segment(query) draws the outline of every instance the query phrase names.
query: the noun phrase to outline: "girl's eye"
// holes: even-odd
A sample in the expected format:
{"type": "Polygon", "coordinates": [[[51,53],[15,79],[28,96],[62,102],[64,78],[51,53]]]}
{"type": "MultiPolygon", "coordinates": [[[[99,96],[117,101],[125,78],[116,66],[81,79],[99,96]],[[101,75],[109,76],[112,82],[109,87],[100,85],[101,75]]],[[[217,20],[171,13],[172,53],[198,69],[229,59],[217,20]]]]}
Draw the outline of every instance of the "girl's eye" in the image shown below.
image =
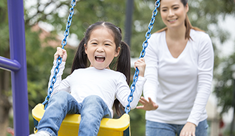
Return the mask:
{"type": "Polygon", "coordinates": [[[97,45],[97,43],[90,43],[93,45],[97,45]]]}
{"type": "Polygon", "coordinates": [[[110,46],[110,44],[105,44],[105,46],[110,46]]]}
{"type": "Polygon", "coordinates": [[[166,12],[168,10],[164,9],[163,8],[162,12],[166,12]]]}

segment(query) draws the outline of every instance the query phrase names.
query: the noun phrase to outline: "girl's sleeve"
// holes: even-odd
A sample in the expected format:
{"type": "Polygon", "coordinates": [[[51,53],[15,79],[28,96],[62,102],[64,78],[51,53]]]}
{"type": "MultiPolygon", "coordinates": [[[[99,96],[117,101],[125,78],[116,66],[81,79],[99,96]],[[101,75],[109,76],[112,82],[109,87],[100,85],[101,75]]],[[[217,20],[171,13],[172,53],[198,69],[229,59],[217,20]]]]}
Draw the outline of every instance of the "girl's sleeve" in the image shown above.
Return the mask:
{"type": "Polygon", "coordinates": [[[143,93],[146,100],[148,100],[148,96],[149,97],[151,98],[153,102],[157,103],[157,99],[156,101],[157,95],[157,88],[159,83],[158,80],[158,60],[156,46],[157,46],[155,42],[154,41],[155,38],[152,38],[153,36],[149,39],[148,43],[149,43],[147,48],[146,49],[146,54],[144,58],[146,63],[145,76],[145,77],[147,80],[144,86],[144,90],[143,93]]]}
{"type": "MultiPolygon", "coordinates": [[[[116,97],[124,107],[127,106],[128,102],[128,98],[131,92],[131,91],[127,83],[126,84],[126,79],[124,75],[120,76],[120,77],[118,81],[117,88],[117,90],[116,97]]],[[[133,100],[130,104],[131,109],[134,109],[137,105],[140,98],[142,94],[143,86],[146,80],[144,77],[140,77],[139,75],[138,80],[136,83],[135,90],[133,94],[133,100]]]]}
{"type": "MultiPolygon", "coordinates": [[[[70,93],[70,88],[69,81],[70,77],[68,76],[66,79],[62,80],[63,71],[65,67],[65,62],[62,62],[59,67],[59,73],[57,73],[56,80],[56,82],[54,84],[53,91],[51,95],[52,96],[54,94],[59,91],[66,91],[70,93]]],[[[48,88],[49,89],[51,84],[51,80],[54,75],[54,69],[56,68],[57,64],[56,65],[56,60],[53,61],[53,66],[51,70],[51,74],[49,79],[48,88]]]]}
{"type": "Polygon", "coordinates": [[[212,43],[210,37],[207,35],[202,37],[202,42],[198,44],[200,44],[199,48],[198,65],[198,82],[196,99],[195,99],[193,107],[189,117],[187,121],[190,122],[194,123],[196,126],[199,123],[201,114],[205,111],[206,105],[211,92],[211,87],[213,75],[214,59],[214,55],[212,43]]]}

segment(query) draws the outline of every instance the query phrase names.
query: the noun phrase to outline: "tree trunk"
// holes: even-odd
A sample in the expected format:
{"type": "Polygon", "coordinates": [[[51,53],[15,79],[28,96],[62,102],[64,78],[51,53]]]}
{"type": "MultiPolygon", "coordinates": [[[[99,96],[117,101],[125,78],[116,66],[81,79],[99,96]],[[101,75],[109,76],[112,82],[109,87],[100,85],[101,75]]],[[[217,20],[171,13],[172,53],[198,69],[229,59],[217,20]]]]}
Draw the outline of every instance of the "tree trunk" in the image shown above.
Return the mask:
{"type": "MultiPolygon", "coordinates": [[[[8,93],[10,90],[10,72],[5,70],[0,69],[0,136],[6,136],[6,131],[9,125],[9,113],[12,106],[12,105],[9,99],[10,93],[8,93]]],[[[8,57],[10,56],[9,52],[9,48],[8,51],[6,51],[4,56],[8,57]]]]}
{"type": "Polygon", "coordinates": [[[9,123],[9,112],[11,107],[11,103],[9,101],[7,97],[1,95],[0,98],[0,136],[6,136],[6,131],[8,127],[9,123]]]}

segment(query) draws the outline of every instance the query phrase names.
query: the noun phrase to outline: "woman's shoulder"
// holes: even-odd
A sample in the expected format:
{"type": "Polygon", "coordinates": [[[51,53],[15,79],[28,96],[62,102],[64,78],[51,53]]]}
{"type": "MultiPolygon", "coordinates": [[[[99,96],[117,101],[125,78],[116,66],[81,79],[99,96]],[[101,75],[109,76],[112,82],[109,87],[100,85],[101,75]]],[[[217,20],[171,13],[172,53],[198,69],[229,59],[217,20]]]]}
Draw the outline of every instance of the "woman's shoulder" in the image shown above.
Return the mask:
{"type": "Polygon", "coordinates": [[[206,32],[192,29],[191,28],[190,35],[192,39],[197,41],[204,40],[210,40],[210,38],[208,34],[206,32]]]}
{"type": "Polygon", "coordinates": [[[165,35],[165,31],[158,32],[158,31],[154,33],[150,36],[153,37],[159,37],[160,39],[160,37],[165,35]]]}
{"type": "Polygon", "coordinates": [[[150,39],[149,40],[149,44],[150,42],[152,46],[153,45],[161,43],[165,41],[165,31],[161,31],[163,32],[156,32],[152,34],[151,35],[150,39]]]}

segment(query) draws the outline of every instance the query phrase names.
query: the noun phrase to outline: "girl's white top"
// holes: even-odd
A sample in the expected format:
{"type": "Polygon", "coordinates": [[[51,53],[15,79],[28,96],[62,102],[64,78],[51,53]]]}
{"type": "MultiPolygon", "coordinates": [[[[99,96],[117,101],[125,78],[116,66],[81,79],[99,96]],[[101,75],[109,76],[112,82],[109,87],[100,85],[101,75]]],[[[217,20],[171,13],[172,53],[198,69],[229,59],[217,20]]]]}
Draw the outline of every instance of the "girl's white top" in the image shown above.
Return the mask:
{"type": "Polygon", "coordinates": [[[208,34],[199,31],[191,30],[190,35],[192,39],[189,40],[185,48],[178,58],[174,58],[171,54],[168,48],[166,41],[166,36],[165,31],[158,33],[154,33],[151,37],[148,42],[149,44],[146,50],[146,54],[145,58],[146,66],[145,76],[147,80],[144,86],[144,96],[146,99],[149,97],[156,103],[159,105],[159,109],[146,112],[146,120],[164,123],[175,124],[184,124],[187,122],[191,122],[197,125],[201,121],[207,119],[207,114],[205,109],[209,96],[211,92],[211,86],[213,75],[214,54],[211,40],[208,34]]]}
{"type": "MultiPolygon", "coordinates": [[[[62,77],[63,71],[65,67],[65,62],[60,63],[60,70],[58,74],[57,75],[57,79],[54,85],[54,89],[52,95],[57,92],[60,91],[66,91],[70,93],[76,99],[78,103],[81,103],[84,99],[86,97],[92,95],[96,95],[102,98],[103,100],[109,108],[109,109],[113,116],[113,112],[112,108],[115,98],[117,98],[124,107],[128,104],[128,97],[130,93],[130,89],[129,86],[126,81],[126,77],[120,72],[108,69],[99,70],[93,67],[83,68],[78,69],[76,70],[71,74],[64,79],[62,81],[62,77]]],[[[144,77],[139,77],[137,82],[136,84],[136,88],[133,94],[133,100],[130,105],[132,109],[136,107],[142,93],[143,86],[146,80],[144,77]]],[[[51,71],[51,74],[50,79],[51,79],[54,74],[54,69],[56,66],[56,61],[53,62],[54,65],[51,71]]],[[[50,80],[48,86],[49,85],[52,84],[50,80]]]]}

